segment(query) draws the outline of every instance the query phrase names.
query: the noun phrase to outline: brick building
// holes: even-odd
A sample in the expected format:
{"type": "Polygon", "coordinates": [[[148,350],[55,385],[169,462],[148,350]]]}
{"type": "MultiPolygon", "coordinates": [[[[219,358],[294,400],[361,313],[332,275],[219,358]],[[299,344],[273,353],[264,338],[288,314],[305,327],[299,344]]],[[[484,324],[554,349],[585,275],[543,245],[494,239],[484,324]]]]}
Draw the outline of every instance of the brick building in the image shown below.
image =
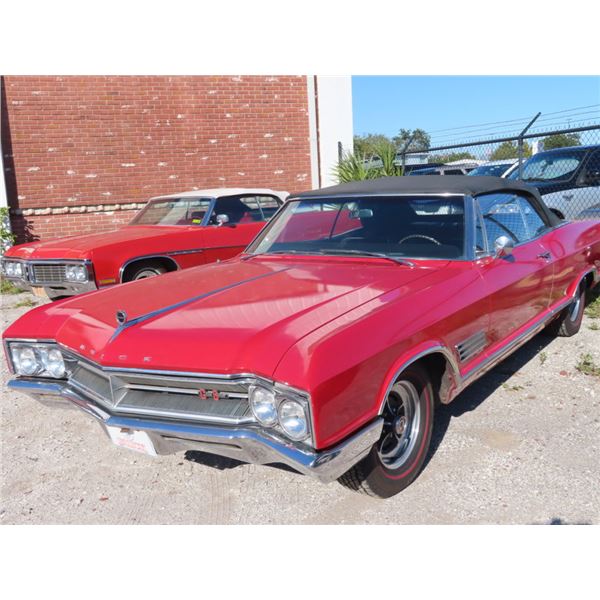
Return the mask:
{"type": "Polygon", "coordinates": [[[12,227],[18,242],[113,229],[128,222],[148,197],[206,187],[255,186],[294,191],[332,184],[331,172],[338,155],[338,141],[347,149],[352,145],[352,117],[350,77],[281,76],[99,77],[4,76],[1,84],[1,137],[4,180],[0,194],[0,204],[8,202],[12,227]]]}

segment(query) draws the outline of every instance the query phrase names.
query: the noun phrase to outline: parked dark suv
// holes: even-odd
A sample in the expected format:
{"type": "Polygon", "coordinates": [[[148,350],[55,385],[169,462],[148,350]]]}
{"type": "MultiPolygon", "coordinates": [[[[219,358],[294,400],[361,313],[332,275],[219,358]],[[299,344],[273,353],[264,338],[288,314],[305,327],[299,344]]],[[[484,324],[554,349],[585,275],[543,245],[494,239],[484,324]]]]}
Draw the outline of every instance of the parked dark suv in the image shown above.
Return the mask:
{"type": "MultiPolygon", "coordinates": [[[[596,204],[600,203],[600,145],[568,147],[541,152],[534,155],[523,164],[522,171],[522,181],[535,186],[539,191],[548,207],[562,219],[572,219],[582,212],[596,204]]],[[[519,175],[518,168],[508,176],[512,179],[518,179],[519,175]]]]}

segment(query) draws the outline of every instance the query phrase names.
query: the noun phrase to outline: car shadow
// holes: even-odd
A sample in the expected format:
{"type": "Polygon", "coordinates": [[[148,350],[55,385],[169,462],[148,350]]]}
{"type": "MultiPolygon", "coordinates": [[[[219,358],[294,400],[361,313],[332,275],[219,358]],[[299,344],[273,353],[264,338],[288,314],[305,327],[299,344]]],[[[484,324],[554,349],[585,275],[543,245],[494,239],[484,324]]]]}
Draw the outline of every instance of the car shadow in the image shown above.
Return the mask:
{"type": "Polygon", "coordinates": [[[452,419],[474,410],[533,359],[540,358],[540,354],[555,338],[544,331],[537,335],[483,376],[468,387],[449,404],[445,405],[441,404],[437,407],[429,452],[425,462],[424,467],[428,464],[442,442],[452,419]]]}
{"type": "MultiPolygon", "coordinates": [[[[248,464],[248,463],[238,460],[195,450],[185,451],[184,459],[189,461],[223,471],[233,469],[248,464]]],[[[262,466],[270,467],[300,475],[302,474],[299,473],[289,466],[281,463],[270,463],[262,466]]]]}

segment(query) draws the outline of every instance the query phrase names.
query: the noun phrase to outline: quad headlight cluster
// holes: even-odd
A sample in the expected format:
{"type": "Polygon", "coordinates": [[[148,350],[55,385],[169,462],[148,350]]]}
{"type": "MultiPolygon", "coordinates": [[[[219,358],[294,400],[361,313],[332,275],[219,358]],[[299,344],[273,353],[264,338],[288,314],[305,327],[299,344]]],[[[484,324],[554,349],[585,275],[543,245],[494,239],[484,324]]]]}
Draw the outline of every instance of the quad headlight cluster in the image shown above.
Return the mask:
{"type": "Polygon", "coordinates": [[[83,283],[88,281],[88,271],[86,265],[71,264],[67,264],[65,271],[65,280],[72,282],[83,283]]]}
{"type": "Polygon", "coordinates": [[[66,377],[66,369],[64,359],[60,350],[56,344],[18,342],[20,343],[10,343],[9,348],[11,360],[16,374],[21,376],[36,377],[49,377],[58,379],[66,377]]]}
{"type": "Polygon", "coordinates": [[[263,426],[279,429],[288,437],[295,441],[304,441],[310,436],[310,423],[308,409],[308,402],[281,392],[277,389],[268,387],[264,385],[252,385],[249,389],[249,401],[252,412],[257,421],[263,426]]]}
{"type": "Polygon", "coordinates": [[[22,262],[12,261],[2,261],[2,269],[6,277],[13,278],[24,278],[24,270],[22,262]]]}

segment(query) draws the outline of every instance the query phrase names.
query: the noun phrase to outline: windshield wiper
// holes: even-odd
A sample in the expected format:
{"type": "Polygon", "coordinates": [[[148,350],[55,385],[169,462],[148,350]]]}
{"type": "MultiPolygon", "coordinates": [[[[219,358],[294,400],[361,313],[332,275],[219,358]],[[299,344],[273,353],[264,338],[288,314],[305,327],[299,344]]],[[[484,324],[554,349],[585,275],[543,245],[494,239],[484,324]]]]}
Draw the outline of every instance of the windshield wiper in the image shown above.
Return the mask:
{"type": "Polygon", "coordinates": [[[402,264],[410,267],[414,267],[415,263],[409,260],[393,256],[383,253],[374,252],[351,249],[321,249],[321,254],[362,256],[382,258],[392,261],[398,264],[402,264]]]}

